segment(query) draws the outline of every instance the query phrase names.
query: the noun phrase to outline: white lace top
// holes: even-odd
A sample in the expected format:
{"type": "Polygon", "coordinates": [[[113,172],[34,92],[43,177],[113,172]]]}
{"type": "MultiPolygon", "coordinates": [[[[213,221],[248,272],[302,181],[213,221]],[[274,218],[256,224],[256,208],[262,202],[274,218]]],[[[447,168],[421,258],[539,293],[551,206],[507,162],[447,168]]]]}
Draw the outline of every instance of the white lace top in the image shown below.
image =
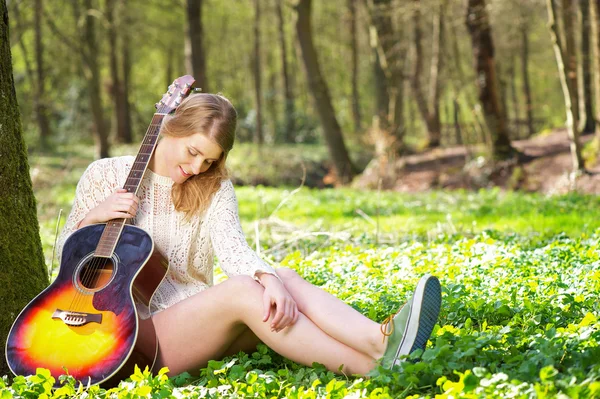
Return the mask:
{"type": "MultiPolygon", "coordinates": [[[[169,271],[153,297],[150,308],[152,313],[160,311],[213,285],[213,264],[215,254],[223,271],[228,277],[243,274],[255,277],[257,272],[266,272],[276,275],[275,270],[261,259],[248,245],[242,230],[238,214],[238,206],[233,186],[230,180],[223,181],[219,190],[214,194],[209,207],[202,216],[193,218],[188,222],[184,222],[184,214],[175,210],[171,198],[171,188],[174,182],[168,177],[160,176],[147,169],[138,191],[139,202],[137,214],[132,223],[148,232],[154,240],[154,246],[169,260],[169,271]]],[[[134,162],[134,156],[125,156],[98,160],[90,164],[78,183],[72,209],[59,238],[56,251],[61,256],[62,248],[66,240],[86,214],[119,188],[123,187],[130,169],[134,162]]],[[[148,317],[140,307],[142,318],[148,317]]]]}

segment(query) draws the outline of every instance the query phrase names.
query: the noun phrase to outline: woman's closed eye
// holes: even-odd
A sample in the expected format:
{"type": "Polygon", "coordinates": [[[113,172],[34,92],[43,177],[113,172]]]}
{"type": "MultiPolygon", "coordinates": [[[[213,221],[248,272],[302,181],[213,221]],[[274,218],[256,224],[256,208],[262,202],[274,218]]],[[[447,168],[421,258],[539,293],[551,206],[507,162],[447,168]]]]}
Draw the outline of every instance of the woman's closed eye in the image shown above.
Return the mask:
{"type": "MultiPolygon", "coordinates": [[[[193,156],[197,156],[198,154],[198,153],[193,151],[192,149],[188,149],[189,154],[193,156]]],[[[204,163],[206,163],[210,166],[215,161],[213,160],[204,160],[204,163]]]]}

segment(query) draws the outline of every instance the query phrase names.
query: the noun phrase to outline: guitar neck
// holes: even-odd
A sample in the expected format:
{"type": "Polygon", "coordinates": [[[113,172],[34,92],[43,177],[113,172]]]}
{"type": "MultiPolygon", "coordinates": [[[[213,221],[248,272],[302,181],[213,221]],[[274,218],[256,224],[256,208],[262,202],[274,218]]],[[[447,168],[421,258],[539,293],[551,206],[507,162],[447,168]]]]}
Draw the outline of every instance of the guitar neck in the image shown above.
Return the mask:
{"type": "MultiPolygon", "coordinates": [[[[152,121],[147,130],[133,165],[130,171],[123,188],[132,193],[137,194],[141,181],[157,144],[160,128],[165,114],[155,112],[152,121]]],[[[95,252],[95,256],[110,258],[116,246],[126,220],[121,218],[108,221],[99,242],[95,252]]]]}

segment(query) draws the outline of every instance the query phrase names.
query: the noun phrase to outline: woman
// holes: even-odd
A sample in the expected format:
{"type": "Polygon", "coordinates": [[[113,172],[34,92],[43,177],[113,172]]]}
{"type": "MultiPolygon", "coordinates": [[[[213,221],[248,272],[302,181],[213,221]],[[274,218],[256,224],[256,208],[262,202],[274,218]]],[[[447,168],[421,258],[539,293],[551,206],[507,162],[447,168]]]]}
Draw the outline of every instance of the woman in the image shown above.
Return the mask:
{"type": "Polygon", "coordinates": [[[419,282],[412,299],[396,314],[380,324],[368,319],[340,300],[305,281],[291,269],[281,268],[275,270],[259,258],[246,243],[239,220],[236,197],[225,166],[227,156],[234,143],[237,114],[231,103],[224,96],[209,94],[194,94],[185,99],[172,116],[166,117],[161,128],[161,136],[136,196],[121,189],[135,157],[121,157],[99,160],[92,163],[79,181],[73,207],[61,236],[61,247],[70,233],[84,226],[123,217],[147,231],[153,238],[155,245],[169,261],[170,270],[151,301],[151,314],[139,314],[143,320],[151,317],[159,342],[159,353],[155,370],[167,365],[172,375],[186,371],[195,372],[210,360],[245,351],[251,353],[261,341],[285,357],[302,364],[322,363],[330,370],[343,373],[365,375],[377,365],[376,360],[382,358],[385,367],[392,367],[400,357],[425,346],[438,316],[441,301],[439,281],[433,276],[425,276],[419,282]],[[213,287],[213,255],[230,279],[213,287]]]}

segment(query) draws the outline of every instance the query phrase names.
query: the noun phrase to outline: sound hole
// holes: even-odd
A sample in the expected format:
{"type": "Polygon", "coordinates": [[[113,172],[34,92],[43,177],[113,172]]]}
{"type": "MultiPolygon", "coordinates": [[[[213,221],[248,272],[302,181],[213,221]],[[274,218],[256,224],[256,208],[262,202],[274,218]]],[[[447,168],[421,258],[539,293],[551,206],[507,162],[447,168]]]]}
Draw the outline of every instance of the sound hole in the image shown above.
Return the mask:
{"type": "Polygon", "coordinates": [[[91,290],[99,290],[105,287],[110,282],[114,272],[114,266],[112,259],[99,257],[91,257],[87,262],[80,270],[79,277],[79,283],[84,287],[91,290]]]}

